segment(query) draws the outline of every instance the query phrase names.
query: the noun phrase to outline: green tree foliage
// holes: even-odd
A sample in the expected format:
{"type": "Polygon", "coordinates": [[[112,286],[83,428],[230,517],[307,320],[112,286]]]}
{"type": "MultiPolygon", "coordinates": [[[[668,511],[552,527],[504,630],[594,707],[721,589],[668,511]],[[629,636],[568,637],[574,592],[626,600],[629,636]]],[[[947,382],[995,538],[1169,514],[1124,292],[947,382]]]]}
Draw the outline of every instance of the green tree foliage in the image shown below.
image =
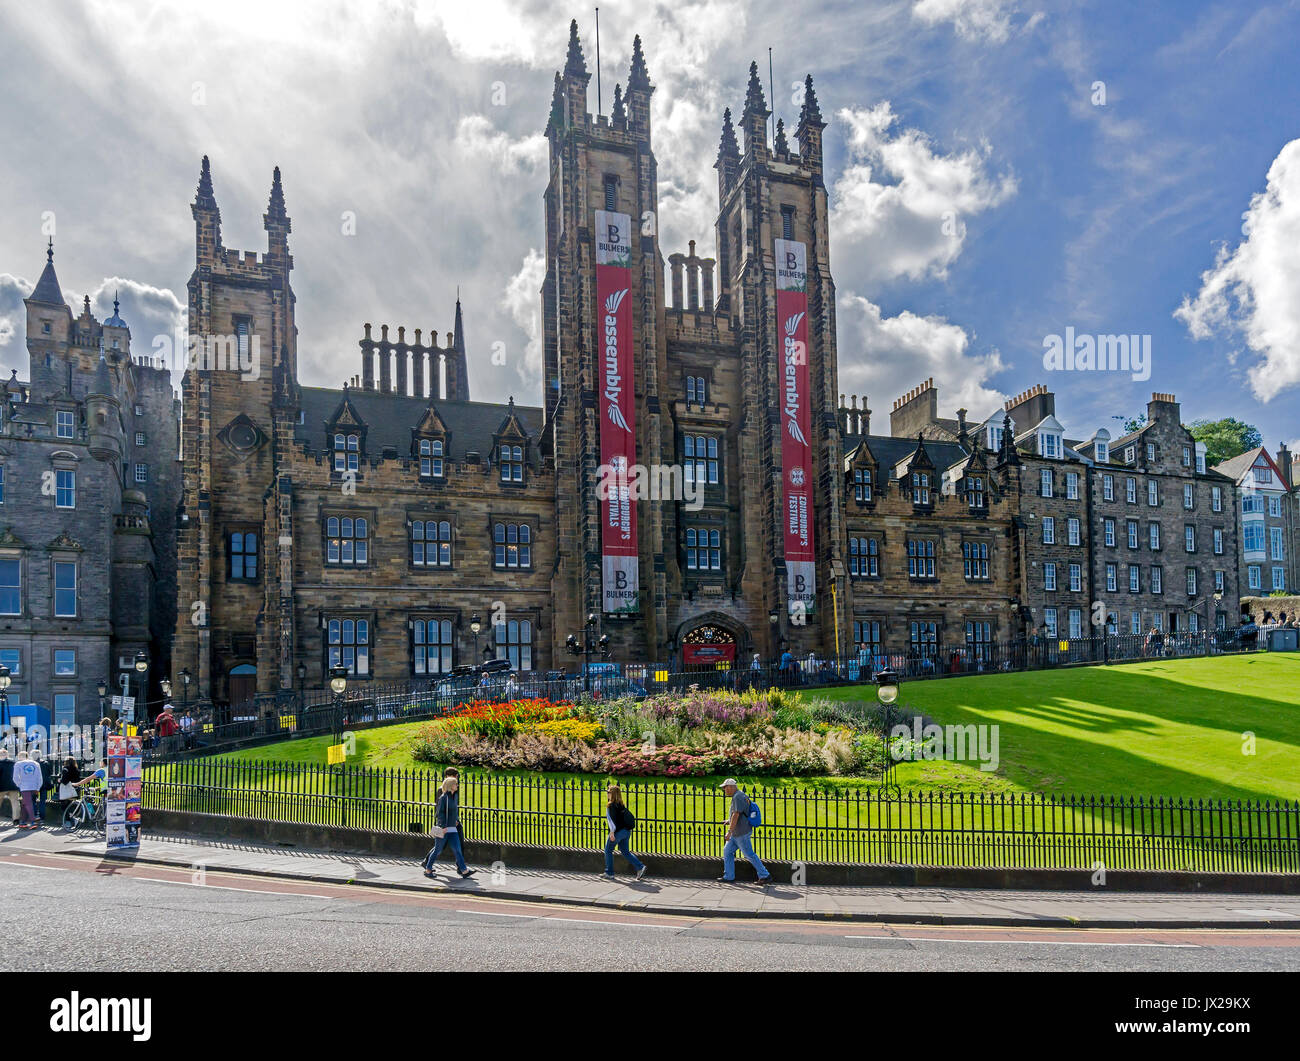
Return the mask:
{"type": "Polygon", "coordinates": [[[1207,448],[1206,461],[1208,466],[1213,466],[1261,445],[1262,436],[1259,430],[1253,426],[1231,417],[1217,420],[1197,420],[1188,425],[1188,429],[1196,440],[1205,444],[1207,448]]]}

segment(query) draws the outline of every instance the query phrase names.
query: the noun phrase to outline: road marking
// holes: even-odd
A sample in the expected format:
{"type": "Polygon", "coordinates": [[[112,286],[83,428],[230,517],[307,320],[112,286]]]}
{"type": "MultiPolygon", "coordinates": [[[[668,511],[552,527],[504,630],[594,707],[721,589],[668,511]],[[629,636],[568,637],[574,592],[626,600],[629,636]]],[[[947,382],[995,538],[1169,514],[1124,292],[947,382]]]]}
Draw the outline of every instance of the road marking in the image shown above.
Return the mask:
{"type": "Polygon", "coordinates": [[[305,893],[293,891],[278,891],[262,888],[244,888],[229,886],[213,885],[191,881],[171,880],[160,878],[137,876],[129,876],[125,879],[136,881],[142,881],[195,887],[216,890],[224,890],[276,896],[286,896],[332,900],[338,897],[311,893],[305,893]]]}
{"type": "Polygon", "coordinates": [[[1020,940],[992,940],[925,937],[846,935],[848,939],[896,940],[914,942],[923,942],[969,944],[1034,945],[1059,946],[1117,947],[1139,947],[1185,949],[1201,949],[1198,944],[1139,943],[1074,941],[1020,940]]]}
{"type": "Polygon", "coordinates": [[[20,868],[43,869],[54,871],[69,871],[72,867],[34,865],[12,860],[12,856],[5,856],[0,865],[9,866],[20,868]]]}
{"type": "Polygon", "coordinates": [[[1240,909],[1230,911],[1233,913],[1251,916],[1293,919],[1300,915],[1293,913],[1269,910],[1253,909],[1240,909]]]}
{"type": "Polygon", "coordinates": [[[677,930],[693,926],[666,925],[592,919],[584,919],[550,916],[543,914],[520,914],[491,911],[479,911],[458,908],[454,912],[469,914],[477,914],[485,916],[508,917],[542,920],[549,922],[583,923],[609,926],[650,928],[654,929],[677,930]]]}

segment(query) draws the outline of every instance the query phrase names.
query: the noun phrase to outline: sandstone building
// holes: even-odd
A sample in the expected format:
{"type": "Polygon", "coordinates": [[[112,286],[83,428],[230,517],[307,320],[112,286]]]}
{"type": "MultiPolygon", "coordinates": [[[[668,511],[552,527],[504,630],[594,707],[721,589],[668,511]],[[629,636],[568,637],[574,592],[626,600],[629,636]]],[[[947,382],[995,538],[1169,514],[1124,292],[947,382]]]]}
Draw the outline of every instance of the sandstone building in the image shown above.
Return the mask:
{"type": "Polygon", "coordinates": [[[20,380],[15,367],[0,396],[0,662],[11,671],[10,705],[36,704],[48,710],[55,724],[86,724],[100,717],[99,682],[121,693],[120,676],[130,674],[132,695],[143,692],[134,665],[136,653],[144,650],[152,661],[150,700],[158,700],[157,679],[169,673],[168,648],[175,622],[175,540],[171,529],[180,489],[177,437],[178,410],[167,366],[153,356],[132,354],[130,329],[117,310],[102,323],[93,316],[88,296],[76,317],[65,301],[54,269],[52,241],[41,277],[26,300],[27,379],[20,380]]]}

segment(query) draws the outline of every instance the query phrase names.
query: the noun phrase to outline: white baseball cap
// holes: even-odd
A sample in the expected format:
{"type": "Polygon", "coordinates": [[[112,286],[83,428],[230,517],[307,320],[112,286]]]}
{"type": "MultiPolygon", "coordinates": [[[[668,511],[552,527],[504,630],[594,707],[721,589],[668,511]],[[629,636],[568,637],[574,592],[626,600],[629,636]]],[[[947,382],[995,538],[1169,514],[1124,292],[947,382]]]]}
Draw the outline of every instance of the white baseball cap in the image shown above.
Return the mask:
{"type": "Polygon", "coordinates": [[[724,788],[730,786],[739,787],[738,782],[733,778],[727,778],[717,787],[724,788]]]}

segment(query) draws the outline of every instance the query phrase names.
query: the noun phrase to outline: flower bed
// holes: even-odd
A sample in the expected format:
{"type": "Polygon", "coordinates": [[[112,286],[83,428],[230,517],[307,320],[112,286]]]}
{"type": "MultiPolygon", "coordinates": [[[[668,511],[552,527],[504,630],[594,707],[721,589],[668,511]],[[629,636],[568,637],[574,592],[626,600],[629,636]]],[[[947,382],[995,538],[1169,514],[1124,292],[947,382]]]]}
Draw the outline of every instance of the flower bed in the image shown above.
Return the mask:
{"type": "Polygon", "coordinates": [[[732,693],[691,689],[684,695],[573,704],[530,699],[505,703],[474,702],[451,716],[423,726],[413,743],[412,754],[418,761],[498,768],[593,773],[615,776],[702,776],[726,773],[785,776],[862,774],[877,771],[885,753],[882,738],[872,730],[875,715],[864,705],[804,700],[783,691],[732,693]]]}

